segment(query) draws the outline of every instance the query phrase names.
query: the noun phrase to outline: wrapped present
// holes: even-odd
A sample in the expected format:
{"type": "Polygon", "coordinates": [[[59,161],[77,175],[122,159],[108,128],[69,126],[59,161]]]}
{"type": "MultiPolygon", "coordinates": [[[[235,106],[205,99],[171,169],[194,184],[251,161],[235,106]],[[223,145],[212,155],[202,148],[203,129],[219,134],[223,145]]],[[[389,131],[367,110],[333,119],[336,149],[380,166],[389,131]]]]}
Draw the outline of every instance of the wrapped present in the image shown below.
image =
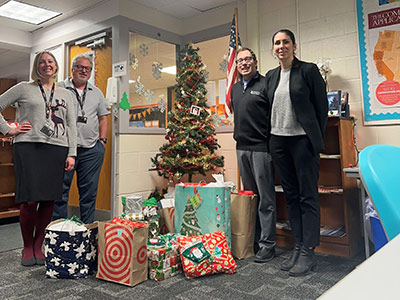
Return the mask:
{"type": "Polygon", "coordinates": [[[46,261],[46,276],[50,278],[64,278],[68,279],[81,278],[85,278],[90,275],[94,274],[97,268],[97,234],[98,232],[97,223],[86,225],[82,224],[76,217],[68,220],[57,220],[52,222],[47,226],[45,234],[44,246],[46,261]]]}
{"type": "Polygon", "coordinates": [[[114,218],[112,222],[99,222],[98,229],[99,227],[99,253],[97,278],[123,284],[130,286],[134,286],[146,280],[148,276],[147,241],[148,237],[148,225],[145,223],[126,221],[119,218],[114,218]]]}
{"type": "Polygon", "coordinates": [[[175,186],[175,232],[187,236],[193,236],[215,232],[221,230],[226,233],[226,238],[229,248],[231,241],[231,219],[230,196],[230,187],[222,186],[208,186],[205,184],[185,183],[187,184],[180,184],[175,186]]]}
{"type": "Polygon", "coordinates": [[[179,237],[178,239],[180,256],[181,258],[183,271],[188,279],[218,273],[234,274],[237,270],[237,265],[232,256],[226,241],[226,237],[224,231],[217,231],[219,232],[210,233],[198,236],[188,237],[179,237]]]}
{"type": "Polygon", "coordinates": [[[148,244],[149,273],[149,278],[159,281],[168,278],[180,273],[181,269],[181,265],[178,250],[177,236],[173,234],[165,234],[167,235],[162,235],[155,238],[149,239],[148,244]]]}
{"type": "Polygon", "coordinates": [[[122,196],[123,212],[123,213],[128,214],[142,213],[142,211],[143,197],[140,195],[130,195],[128,196],[122,196]]]}
{"type": "Polygon", "coordinates": [[[180,274],[182,269],[181,264],[178,264],[162,270],[154,269],[150,269],[149,272],[149,278],[157,281],[161,281],[165,279],[169,278],[178,274],[180,274]]]}
{"type": "Polygon", "coordinates": [[[147,221],[149,230],[148,237],[151,238],[157,237],[160,233],[160,215],[158,214],[154,216],[149,220],[147,221]]]}
{"type": "Polygon", "coordinates": [[[133,221],[142,221],[146,218],[144,218],[144,214],[141,212],[139,213],[122,213],[121,217],[126,220],[133,221]]]}

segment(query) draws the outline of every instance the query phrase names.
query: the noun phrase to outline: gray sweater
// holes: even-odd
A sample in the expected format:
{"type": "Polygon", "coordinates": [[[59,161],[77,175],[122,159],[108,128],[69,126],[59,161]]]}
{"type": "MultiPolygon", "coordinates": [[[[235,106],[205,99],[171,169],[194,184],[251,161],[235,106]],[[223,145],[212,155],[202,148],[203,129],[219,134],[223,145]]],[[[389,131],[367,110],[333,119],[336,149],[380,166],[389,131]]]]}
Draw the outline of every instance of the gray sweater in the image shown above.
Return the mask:
{"type": "MultiPolygon", "coordinates": [[[[49,137],[40,132],[46,122],[45,103],[38,85],[33,82],[21,82],[11,88],[0,96],[0,112],[10,106],[15,104],[17,109],[17,114],[16,121],[20,123],[28,122],[32,125],[32,129],[26,133],[18,134],[14,139],[14,143],[23,142],[38,142],[67,147],[69,147],[68,156],[76,156],[77,136],[75,106],[70,92],[62,88],[56,88],[51,105],[51,110],[49,120],[48,118],[49,127],[54,130],[54,134],[49,137]]],[[[0,113],[0,133],[7,134],[11,128],[0,113]]],[[[50,99],[50,91],[45,89],[47,99],[50,99]]]]}
{"type": "Polygon", "coordinates": [[[289,88],[290,76],[291,69],[287,69],[285,70],[281,70],[280,79],[279,83],[274,95],[274,99],[272,107],[271,120],[271,134],[282,136],[291,136],[304,135],[306,134],[304,130],[298,121],[291,101],[289,88]]]}

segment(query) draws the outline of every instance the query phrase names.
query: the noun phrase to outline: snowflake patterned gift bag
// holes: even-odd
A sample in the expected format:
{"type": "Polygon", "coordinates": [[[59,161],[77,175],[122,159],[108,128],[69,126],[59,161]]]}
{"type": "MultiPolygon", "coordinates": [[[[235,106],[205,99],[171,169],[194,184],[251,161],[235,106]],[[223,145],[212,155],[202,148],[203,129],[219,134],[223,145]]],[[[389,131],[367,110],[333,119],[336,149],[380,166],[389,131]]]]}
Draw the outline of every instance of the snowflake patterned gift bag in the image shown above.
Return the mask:
{"type": "Polygon", "coordinates": [[[60,219],[52,222],[47,226],[45,235],[44,246],[46,261],[46,276],[52,278],[63,278],[67,279],[84,278],[95,273],[97,266],[97,223],[84,225],[75,218],[64,220],[60,219]]]}
{"type": "Polygon", "coordinates": [[[185,236],[193,236],[220,231],[224,231],[226,235],[226,239],[229,247],[231,246],[231,228],[230,193],[230,188],[226,186],[210,186],[206,184],[189,183],[175,185],[175,232],[185,236]]]}

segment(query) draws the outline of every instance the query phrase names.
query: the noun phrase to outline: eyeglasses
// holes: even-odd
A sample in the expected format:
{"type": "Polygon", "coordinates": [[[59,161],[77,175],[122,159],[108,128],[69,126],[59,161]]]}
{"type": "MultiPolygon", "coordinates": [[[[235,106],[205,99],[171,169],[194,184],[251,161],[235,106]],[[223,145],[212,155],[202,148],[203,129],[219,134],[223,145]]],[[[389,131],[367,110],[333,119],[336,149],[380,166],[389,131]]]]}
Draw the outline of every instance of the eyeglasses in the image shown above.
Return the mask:
{"type": "Polygon", "coordinates": [[[92,67],[88,66],[78,65],[76,65],[73,67],[79,70],[84,70],[90,72],[92,69],[92,67]]]}
{"type": "Polygon", "coordinates": [[[238,65],[244,63],[242,62],[250,63],[253,59],[253,57],[246,57],[243,59],[241,58],[236,60],[236,62],[238,65]]]}

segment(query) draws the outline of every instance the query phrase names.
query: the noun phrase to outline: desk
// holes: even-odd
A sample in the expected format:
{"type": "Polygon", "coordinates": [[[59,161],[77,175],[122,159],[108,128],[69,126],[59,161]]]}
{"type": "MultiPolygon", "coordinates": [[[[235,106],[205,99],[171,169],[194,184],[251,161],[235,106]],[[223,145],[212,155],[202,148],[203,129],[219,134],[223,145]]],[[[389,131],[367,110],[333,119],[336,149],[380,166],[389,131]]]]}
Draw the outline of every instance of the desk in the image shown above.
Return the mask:
{"type": "Polygon", "coordinates": [[[400,295],[399,277],[400,263],[400,234],[393,239],[370,257],[358,266],[350,273],[327,291],[318,299],[322,300],[353,299],[371,300],[384,299],[399,299],[400,295]]]}
{"type": "Polygon", "coordinates": [[[344,171],[346,176],[348,177],[357,178],[360,182],[361,198],[362,216],[362,223],[363,227],[364,239],[365,256],[367,259],[370,255],[369,242],[368,235],[365,222],[365,217],[364,215],[366,210],[365,207],[365,197],[366,193],[362,182],[360,177],[359,168],[354,167],[352,168],[344,168],[343,171],[344,171]]]}

